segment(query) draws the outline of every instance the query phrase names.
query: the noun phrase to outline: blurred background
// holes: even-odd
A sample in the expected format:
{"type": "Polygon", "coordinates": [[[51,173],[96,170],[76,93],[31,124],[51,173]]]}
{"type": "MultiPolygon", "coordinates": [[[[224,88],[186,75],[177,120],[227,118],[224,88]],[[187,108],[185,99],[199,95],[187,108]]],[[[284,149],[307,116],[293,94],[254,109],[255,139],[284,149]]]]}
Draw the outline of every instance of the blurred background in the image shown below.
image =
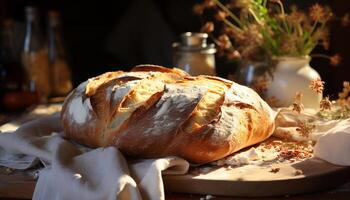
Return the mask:
{"type": "MultiPolygon", "coordinates": [[[[34,6],[38,8],[40,26],[45,38],[47,35],[48,11],[55,10],[60,14],[62,41],[64,47],[65,59],[71,72],[73,87],[86,79],[110,70],[127,70],[137,64],[148,63],[172,67],[173,50],[172,43],[180,40],[180,34],[187,32],[198,32],[202,24],[200,18],[192,13],[193,4],[200,2],[193,0],[139,0],[117,1],[96,1],[44,0],[33,1],[23,0],[0,0],[0,18],[2,22],[6,19],[13,19],[17,31],[16,44],[21,50],[25,34],[25,6],[34,6]]],[[[316,48],[315,52],[333,54],[338,53],[342,58],[341,63],[335,67],[330,66],[328,62],[322,59],[313,58],[311,65],[318,71],[325,82],[325,94],[333,96],[341,90],[343,81],[350,80],[350,26],[344,28],[338,23],[334,23],[331,30],[329,51],[316,48]]],[[[350,1],[340,0],[330,0],[326,1],[316,1],[331,6],[336,15],[341,16],[350,11],[350,1]]],[[[227,63],[223,60],[216,58],[217,74],[224,77],[230,72],[234,72],[235,66],[227,63]]],[[[317,2],[312,0],[288,0],[286,4],[295,4],[302,8],[317,2]]]]}

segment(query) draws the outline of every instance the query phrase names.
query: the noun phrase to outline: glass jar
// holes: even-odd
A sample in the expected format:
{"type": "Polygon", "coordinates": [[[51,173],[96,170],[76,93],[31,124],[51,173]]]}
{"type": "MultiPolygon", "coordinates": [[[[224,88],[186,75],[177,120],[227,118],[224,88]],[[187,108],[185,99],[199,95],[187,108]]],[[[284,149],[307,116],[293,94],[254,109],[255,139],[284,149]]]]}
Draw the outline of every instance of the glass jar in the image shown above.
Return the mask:
{"type": "Polygon", "coordinates": [[[61,28],[60,12],[52,10],[48,14],[48,39],[47,44],[48,52],[49,66],[51,81],[51,97],[64,97],[72,90],[71,74],[69,66],[67,61],[65,53],[61,28]]]}
{"type": "Polygon", "coordinates": [[[40,96],[40,102],[47,102],[47,99],[51,91],[50,76],[48,64],[48,58],[47,51],[40,28],[39,23],[38,10],[34,7],[25,7],[26,21],[26,28],[24,41],[22,55],[22,62],[27,75],[28,83],[30,90],[34,90],[38,92],[40,96]]]}
{"type": "Polygon", "coordinates": [[[207,44],[207,40],[208,36],[206,33],[195,33],[187,32],[181,35],[181,43],[173,43],[174,55],[173,54],[174,62],[174,66],[182,69],[187,72],[191,75],[215,75],[215,57],[214,55],[216,51],[214,44],[207,44]]]}

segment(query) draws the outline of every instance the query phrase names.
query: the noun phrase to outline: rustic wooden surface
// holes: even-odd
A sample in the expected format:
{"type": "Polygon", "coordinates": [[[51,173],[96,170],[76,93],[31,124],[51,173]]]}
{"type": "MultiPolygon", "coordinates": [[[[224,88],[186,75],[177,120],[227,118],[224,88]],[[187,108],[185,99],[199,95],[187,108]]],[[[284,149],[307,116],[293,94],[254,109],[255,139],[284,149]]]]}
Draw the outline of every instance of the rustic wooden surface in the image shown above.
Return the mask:
{"type": "MultiPolygon", "coordinates": [[[[278,199],[282,198],[291,199],[302,199],[306,198],[323,199],[345,199],[350,197],[350,168],[335,166],[323,161],[311,159],[302,163],[296,163],[288,165],[275,165],[274,168],[279,167],[280,171],[277,173],[271,173],[269,167],[260,167],[245,169],[234,168],[229,170],[221,168],[215,168],[211,170],[205,170],[206,172],[199,175],[187,175],[165,176],[164,179],[165,188],[167,192],[167,199],[191,199],[210,198],[209,194],[215,196],[215,199],[229,199],[228,195],[237,199],[278,199]],[[304,174],[295,176],[293,173],[295,168],[303,170],[304,174]]],[[[30,171],[16,171],[9,174],[0,173],[0,199],[8,198],[31,199],[35,186],[35,170],[30,171]]]]}
{"type": "Polygon", "coordinates": [[[278,163],[265,166],[256,166],[248,165],[236,168],[227,168],[219,167],[206,169],[205,172],[198,175],[186,174],[188,175],[165,176],[164,179],[165,188],[170,191],[182,193],[210,194],[219,195],[253,197],[276,196],[297,194],[315,192],[340,186],[350,180],[350,167],[346,167],[336,166],[316,158],[312,158],[301,162],[291,163],[278,163]],[[271,169],[278,169],[278,172],[273,173],[271,169]],[[296,175],[296,170],[303,173],[296,175]]]}
{"type": "MultiPolygon", "coordinates": [[[[214,199],[221,200],[235,199],[236,200],[277,200],[281,199],[290,200],[330,200],[328,199],[337,200],[348,200],[350,197],[350,178],[348,183],[344,185],[332,190],[328,190],[315,193],[311,193],[298,195],[288,195],[272,197],[229,197],[213,195],[214,199]]],[[[192,200],[197,199],[197,200],[201,199],[206,200],[206,196],[208,200],[211,197],[206,194],[205,195],[191,194],[172,193],[166,192],[166,200],[192,200]]],[[[27,187],[22,187],[20,193],[23,195],[27,196],[26,192],[32,192],[34,189],[31,185],[27,187]]],[[[15,198],[5,197],[1,195],[0,198],[2,200],[8,200],[31,199],[29,198],[22,197],[24,198],[15,198]]],[[[1,187],[2,189],[6,189],[5,187],[1,187]]],[[[191,186],[194,187],[196,186],[191,186]]]]}
{"type": "MultiPolygon", "coordinates": [[[[232,199],[235,195],[234,199],[259,199],[263,200],[268,199],[286,199],[290,200],[303,199],[350,199],[350,168],[338,167],[325,162],[321,163],[313,162],[308,161],[300,164],[293,163],[288,166],[271,166],[280,168],[280,172],[272,174],[268,168],[262,167],[257,170],[233,170],[213,169],[199,175],[190,175],[174,177],[165,177],[166,198],[171,200],[188,199],[210,199],[213,197],[216,199],[232,199]],[[293,176],[295,169],[301,169],[304,173],[303,175],[293,176]],[[254,182],[260,186],[258,187],[250,185],[254,182]],[[222,194],[231,195],[231,197],[223,196],[217,194],[222,194]],[[262,197],[260,196],[279,195],[272,197],[262,197]],[[237,195],[249,196],[252,197],[237,197],[237,195]],[[296,195],[292,193],[304,193],[296,195]],[[286,188],[289,191],[295,192],[286,192],[286,188]],[[211,197],[209,194],[215,194],[211,197]],[[218,193],[212,191],[220,191],[218,193]]],[[[0,173],[0,200],[9,199],[30,199],[35,187],[35,181],[32,175],[32,171],[28,171],[22,172],[18,171],[8,175],[0,173]]],[[[32,112],[31,116],[35,118],[39,116],[46,115],[46,113],[36,112],[32,112]]],[[[29,118],[21,119],[11,125],[18,126],[29,118]]],[[[54,112],[56,108],[49,112],[54,112]]],[[[7,128],[13,128],[12,126],[7,128]]]]}

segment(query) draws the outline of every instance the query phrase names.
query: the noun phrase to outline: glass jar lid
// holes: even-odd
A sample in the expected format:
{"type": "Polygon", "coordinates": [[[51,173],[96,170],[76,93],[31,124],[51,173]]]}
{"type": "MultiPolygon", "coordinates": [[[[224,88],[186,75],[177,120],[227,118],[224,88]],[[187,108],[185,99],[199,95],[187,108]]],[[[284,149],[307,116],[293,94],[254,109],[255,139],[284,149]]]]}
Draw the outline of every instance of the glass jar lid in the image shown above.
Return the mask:
{"type": "Polygon", "coordinates": [[[213,54],[216,52],[215,45],[213,44],[207,44],[207,42],[208,34],[204,33],[198,33],[186,32],[181,35],[181,43],[177,42],[172,45],[175,51],[197,51],[201,53],[209,54],[213,54]]]}

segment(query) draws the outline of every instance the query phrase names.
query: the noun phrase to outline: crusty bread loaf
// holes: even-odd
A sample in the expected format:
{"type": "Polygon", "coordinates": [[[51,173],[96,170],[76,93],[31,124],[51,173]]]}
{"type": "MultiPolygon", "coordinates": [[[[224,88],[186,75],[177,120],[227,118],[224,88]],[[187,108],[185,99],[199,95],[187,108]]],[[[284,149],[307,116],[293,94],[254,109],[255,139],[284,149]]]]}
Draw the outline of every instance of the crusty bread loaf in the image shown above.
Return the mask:
{"type": "Polygon", "coordinates": [[[264,140],[272,134],[274,127],[274,121],[271,108],[251,89],[221,78],[208,76],[201,76],[193,77],[178,69],[172,69],[151,65],[136,66],[131,72],[118,71],[106,73],[80,84],[65,100],[61,114],[62,121],[66,137],[91,147],[100,147],[113,145],[118,147],[124,154],[144,158],[149,158],[173,155],[182,157],[193,163],[204,163],[220,159],[245,147],[255,144],[264,140]]]}

